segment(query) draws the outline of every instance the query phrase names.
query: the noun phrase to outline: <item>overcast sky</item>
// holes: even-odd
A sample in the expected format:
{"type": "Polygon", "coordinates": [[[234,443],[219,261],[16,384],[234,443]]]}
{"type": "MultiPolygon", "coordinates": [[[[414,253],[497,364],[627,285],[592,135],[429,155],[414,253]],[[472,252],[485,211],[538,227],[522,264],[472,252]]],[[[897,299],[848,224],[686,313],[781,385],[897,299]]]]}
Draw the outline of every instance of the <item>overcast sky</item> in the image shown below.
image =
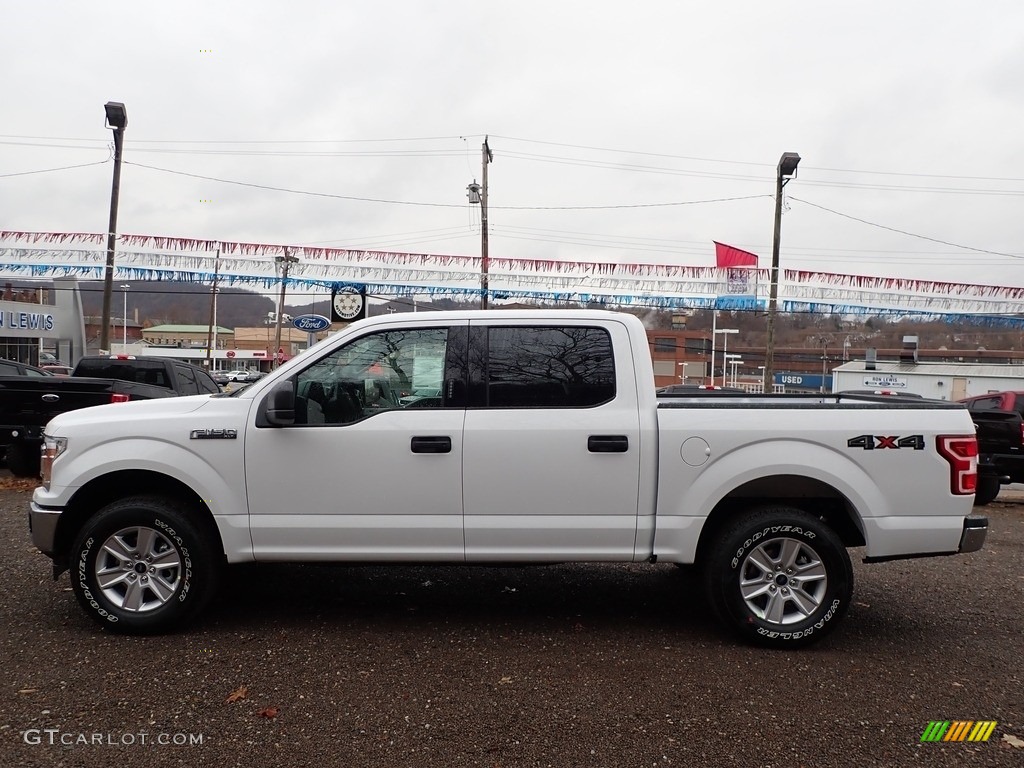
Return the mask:
{"type": "Polygon", "coordinates": [[[109,206],[112,142],[104,123],[104,102],[122,101],[128,110],[118,230],[124,233],[469,255],[480,253],[479,207],[467,205],[466,185],[481,178],[481,142],[490,134],[490,255],[712,266],[714,239],[755,252],[770,265],[776,164],[786,150],[803,156],[782,223],[782,265],[810,270],[1024,286],[1024,4],[1014,0],[971,3],[921,0],[875,2],[638,0],[634,3],[574,0],[333,2],[176,0],[172,1],[5,3],[0,61],[6,106],[0,113],[0,230],[105,232],[109,206]]]}

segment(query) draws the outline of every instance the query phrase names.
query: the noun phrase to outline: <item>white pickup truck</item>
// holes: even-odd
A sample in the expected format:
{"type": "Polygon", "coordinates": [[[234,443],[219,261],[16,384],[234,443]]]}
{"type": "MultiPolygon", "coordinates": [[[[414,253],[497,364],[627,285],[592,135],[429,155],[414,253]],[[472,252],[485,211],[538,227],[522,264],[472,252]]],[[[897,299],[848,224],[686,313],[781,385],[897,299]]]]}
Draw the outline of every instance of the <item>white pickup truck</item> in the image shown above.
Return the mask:
{"type": "Polygon", "coordinates": [[[58,416],[45,429],[42,485],[34,491],[30,513],[32,541],[54,561],[54,577],[70,568],[73,588],[85,611],[111,630],[136,633],[168,631],[193,618],[212,597],[224,565],[249,561],[502,564],[599,561],[697,564],[713,610],[724,623],[751,641],[778,647],[804,646],[836,626],[851,602],[853,574],[847,548],[863,546],[866,561],[977,551],[984,543],[988,520],[971,515],[977,468],[975,429],[965,407],[951,403],[826,395],[737,395],[657,396],[644,326],[633,316],[600,310],[397,313],[351,324],[255,384],[235,392],[87,408],[58,416]]]}

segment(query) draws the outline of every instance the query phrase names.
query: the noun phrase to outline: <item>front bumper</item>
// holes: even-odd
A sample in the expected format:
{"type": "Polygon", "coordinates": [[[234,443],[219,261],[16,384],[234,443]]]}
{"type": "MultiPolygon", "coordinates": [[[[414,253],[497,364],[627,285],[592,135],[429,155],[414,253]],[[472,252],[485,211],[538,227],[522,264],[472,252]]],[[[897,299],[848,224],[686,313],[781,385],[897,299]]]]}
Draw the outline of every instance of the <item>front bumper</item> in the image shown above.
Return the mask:
{"type": "Polygon", "coordinates": [[[977,551],[981,549],[987,536],[988,526],[988,517],[972,515],[965,518],[963,525],[963,532],[960,541],[958,553],[967,553],[977,551]]]}
{"type": "Polygon", "coordinates": [[[56,531],[62,510],[40,507],[33,500],[30,504],[29,519],[29,526],[33,545],[37,547],[42,553],[52,558],[55,554],[56,531]]]}

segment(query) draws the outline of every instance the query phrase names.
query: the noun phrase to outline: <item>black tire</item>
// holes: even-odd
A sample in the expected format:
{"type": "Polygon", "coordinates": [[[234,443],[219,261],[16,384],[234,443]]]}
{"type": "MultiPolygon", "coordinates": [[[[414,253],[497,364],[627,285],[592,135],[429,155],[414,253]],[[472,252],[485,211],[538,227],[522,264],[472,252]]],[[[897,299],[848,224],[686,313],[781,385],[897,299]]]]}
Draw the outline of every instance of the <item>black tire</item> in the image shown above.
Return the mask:
{"type": "Polygon", "coordinates": [[[127,634],[154,634],[180,629],[197,616],[213,596],[219,583],[224,556],[211,540],[174,502],[159,497],[139,496],[114,502],[89,518],[76,537],[70,555],[72,588],[85,611],[102,626],[112,631],[127,634]],[[105,584],[101,587],[99,576],[105,576],[105,584]]]}
{"type": "Polygon", "coordinates": [[[848,553],[837,535],[817,517],[795,508],[779,506],[753,510],[719,532],[709,546],[701,564],[705,587],[712,609],[721,621],[749,642],[773,648],[792,649],[818,641],[832,631],[846,613],[852,598],[854,577],[848,553]]]}
{"type": "Polygon", "coordinates": [[[974,506],[984,506],[995,500],[1000,491],[1000,484],[998,478],[983,476],[978,477],[976,492],[974,502],[974,506]]]}
{"type": "Polygon", "coordinates": [[[40,473],[40,445],[21,441],[9,445],[6,452],[6,463],[8,468],[15,477],[38,477],[40,473]]]}

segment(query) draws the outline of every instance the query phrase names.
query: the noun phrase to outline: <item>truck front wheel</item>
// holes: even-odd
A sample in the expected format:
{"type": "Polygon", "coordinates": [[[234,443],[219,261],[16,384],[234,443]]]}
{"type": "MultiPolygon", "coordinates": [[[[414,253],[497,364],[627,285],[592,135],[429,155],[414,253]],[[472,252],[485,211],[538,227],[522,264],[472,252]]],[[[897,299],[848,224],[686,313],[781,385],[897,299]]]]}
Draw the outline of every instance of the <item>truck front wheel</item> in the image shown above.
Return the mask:
{"type": "Polygon", "coordinates": [[[847,551],[835,533],[817,518],[799,509],[781,506],[758,509],[722,530],[709,548],[703,563],[703,576],[710,603],[718,618],[751,643],[778,648],[793,648],[809,644],[822,638],[837,625],[849,607],[853,589],[853,570],[847,551]]]}
{"type": "Polygon", "coordinates": [[[209,540],[178,506],[162,498],[139,496],[112,503],[87,521],[75,539],[70,558],[72,587],[81,605],[94,620],[112,631],[131,634],[152,634],[178,629],[196,616],[214,594],[222,559],[209,540]]]}

